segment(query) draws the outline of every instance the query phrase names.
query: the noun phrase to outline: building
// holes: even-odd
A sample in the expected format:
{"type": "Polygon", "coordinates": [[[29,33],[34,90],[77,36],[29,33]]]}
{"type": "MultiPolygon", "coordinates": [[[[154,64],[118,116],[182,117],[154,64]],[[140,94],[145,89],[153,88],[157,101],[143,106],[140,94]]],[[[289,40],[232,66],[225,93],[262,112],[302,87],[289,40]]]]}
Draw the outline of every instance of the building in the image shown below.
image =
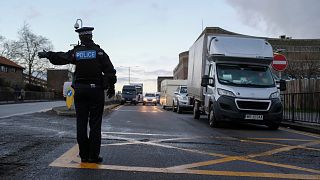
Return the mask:
{"type": "MultiPolygon", "coordinates": [[[[281,54],[285,55],[288,61],[288,66],[286,70],[282,74],[282,76],[290,77],[320,77],[320,39],[294,39],[291,37],[287,37],[283,35],[278,38],[258,37],[240,34],[233,32],[225,30],[219,27],[206,27],[203,31],[198,38],[202,36],[203,33],[210,34],[219,34],[236,35],[246,37],[262,38],[267,40],[272,46],[275,52],[281,52],[281,54]]],[[[174,79],[187,79],[187,75],[185,76],[182,75],[183,73],[188,71],[188,67],[185,64],[187,60],[186,56],[182,57],[187,52],[179,53],[179,62],[174,71],[174,79]],[[181,62],[181,57],[186,59],[181,62]]],[[[278,77],[281,73],[273,71],[278,77]]]]}
{"type": "Polygon", "coordinates": [[[23,74],[24,67],[23,69],[23,67],[8,59],[4,57],[0,56],[0,78],[7,82],[9,86],[13,87],[17,86],[21,88],[24,87],[23,74]]]}
{"type": "Polygon", "coordinates": [[[178,64],[173,71],[173,79],[179,79],[186,80],[188,75],[188,61],[189,51],[186,51],[179,54],[179,62],[178,64]]]}
{"type": "Polygon", "coordinates": [[[47,86],[48,90],[53,91],[59,96],[61,95],[62,98],[62,96],[64,82],[72,81],[72,76],[73,78],[72,72],[66,69],[48,69],[47,72],[47,86]]]}
{"type": "Polygon", "coordinates": [[[293,39],[284,35],[283,35],[278,38],[267,38],[268,41],[272,46],[275,51],[279,51],[281,54],[285,55],[288,61],[288,66],[283,74],[295,78],[305,78],[320,77],[320,39],[293,39]]]}
{"type": "Polygon", "coordinates": [[[157,92],[160,92],[161,90],[161,82],[166,79],[173,79],[173,76],[158,76],[157,81],[157,92]]]}

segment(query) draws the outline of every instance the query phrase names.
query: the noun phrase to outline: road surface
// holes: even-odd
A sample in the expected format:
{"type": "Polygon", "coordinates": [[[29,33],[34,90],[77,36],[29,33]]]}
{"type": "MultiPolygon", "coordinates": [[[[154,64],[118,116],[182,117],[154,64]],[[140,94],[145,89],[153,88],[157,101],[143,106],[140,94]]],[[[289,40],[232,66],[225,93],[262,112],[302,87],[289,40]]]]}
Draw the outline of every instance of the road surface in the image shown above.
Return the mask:
{"type": "Polygon", "coordinates": [[[210,128],[204,116],[199,120],[194,120],[191,114],[179,114],[153,106],[138,106],[118,106],[112,113],[103,117],[101,154],[104,158],[103,164],[80,163],[76,141],[75,118],[69,117],[60,117],[51,112],[30,114],[0,119],[0,173],[3,178],[26,179],[184,179],[271,179],[320,179],[320,139],[319,135],[282,128],[276,131],[270,130],[264,126],[233,124],[235,125],[226,124],[219,128],[210,128]]]}

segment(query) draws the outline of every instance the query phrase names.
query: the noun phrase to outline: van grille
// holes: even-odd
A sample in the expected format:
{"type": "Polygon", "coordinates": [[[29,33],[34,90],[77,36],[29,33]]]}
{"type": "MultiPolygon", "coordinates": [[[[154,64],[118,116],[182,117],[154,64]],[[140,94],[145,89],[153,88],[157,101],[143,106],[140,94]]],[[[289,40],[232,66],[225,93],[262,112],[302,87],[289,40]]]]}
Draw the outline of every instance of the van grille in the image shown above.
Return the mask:
{"type": "Polygon", "coordinates": [[[263,111],[268,111],[270,107],[270,103],[272,103],[268,100],[265,100],[261,101],[263,100],[258,101],[250,100],[236,100],[236,102],[238,109],[242,110],[246,110],[263,111]]]}

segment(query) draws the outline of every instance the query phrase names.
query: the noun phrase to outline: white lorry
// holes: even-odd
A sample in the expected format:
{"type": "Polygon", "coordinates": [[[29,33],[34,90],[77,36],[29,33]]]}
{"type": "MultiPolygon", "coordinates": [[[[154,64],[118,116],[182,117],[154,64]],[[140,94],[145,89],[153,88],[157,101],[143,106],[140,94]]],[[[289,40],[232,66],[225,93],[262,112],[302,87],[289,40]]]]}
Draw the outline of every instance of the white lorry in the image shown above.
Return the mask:
{"type": "Polygon", "coordinates": [[[200,114],[207,114],[210,127],[217,127],[221,121],[252,123],[267,125],[271,129],[278,129],[280,123],[283,118],[283,109],[280,97],[280,90],[285,90],[285,81],[279,81],[280,85],[278,90],[276,83],[270,70],[270,64],[273,59],[273,51],[271,45],[264,39],[248,37],[225,35],[204,34],[198,38],[189,51],[188,74],[188,95],[193,106],[193,115],[195,119],[199,119],[200,114]]]}
{"type": "Polygon", "coordinates": [[[179,86],[183,85],[187,85],[187,80],[166,80],[168,79],[161,81],[160,103],[163,107],[163,109],[166,109],[166,107],[172,107],[173,105],[173,97],[176,90],[179,86]]]}

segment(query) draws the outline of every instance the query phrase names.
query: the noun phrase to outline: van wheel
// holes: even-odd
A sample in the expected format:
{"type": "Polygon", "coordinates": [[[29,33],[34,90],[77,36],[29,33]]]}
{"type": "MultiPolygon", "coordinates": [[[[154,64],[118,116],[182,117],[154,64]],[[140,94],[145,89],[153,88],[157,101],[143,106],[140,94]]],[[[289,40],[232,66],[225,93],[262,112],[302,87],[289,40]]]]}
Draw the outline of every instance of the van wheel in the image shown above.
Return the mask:
{"type": "Polygon", "coordinates": [[[278,130],[279,129],[280,123],[272,123],[267,125],[270,130],[278,130]]]}
{"type": "Polygon", "coordinates": [[[218,127],[219,123],[218,123],[214,114],[214,111],[212,106],[211,105],[210,110],[208,117],[209,125],[211,127],[218,127]]]}
{"type": "Polygon", "coordinates": [[[177,109],[175,107],[174,100],[172,103],[172,111],[175,112],[176,112],[177,109]]]}
{"type": "Polygon", "coordinates": [[[200,119],[200,113],[199,109],[198,104],[196,101],[193,108],[193,118],[196,119],[200,119]]]}
{"type": "Polygon", "coordinates": [[[180,115],[182,112],[182,110],[180,106],[179,107],[179,103],[177,103],[177,111],[180,115]]]}

